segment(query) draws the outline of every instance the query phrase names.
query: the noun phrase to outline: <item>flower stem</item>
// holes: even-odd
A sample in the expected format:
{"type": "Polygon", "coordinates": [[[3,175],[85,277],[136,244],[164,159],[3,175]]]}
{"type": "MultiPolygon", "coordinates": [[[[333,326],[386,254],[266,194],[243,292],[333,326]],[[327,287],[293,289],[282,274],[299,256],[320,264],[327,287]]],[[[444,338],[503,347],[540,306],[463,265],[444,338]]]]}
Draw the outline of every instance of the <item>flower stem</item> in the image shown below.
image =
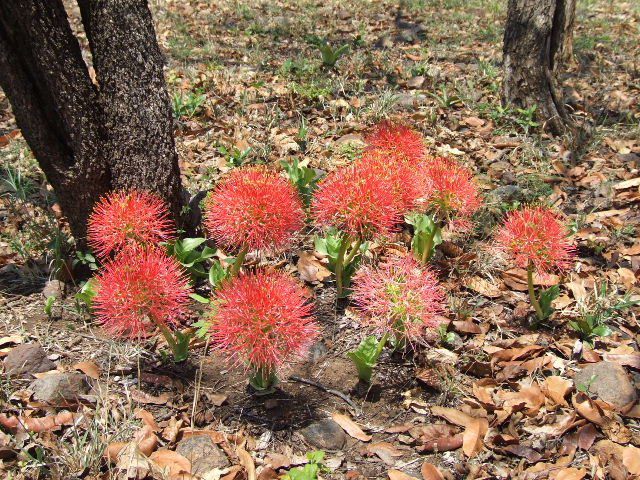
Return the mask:
{"type": "Polygon", "coordinates": [[[240,270],[241,267],[247,254],[249,249],[248,244],[242,247],[229,271],[229,275],[231,278],[236,276],[240,270]]]}
{"type": "Polygon", "coordinates": [[[432,254],[434,239],[435,235],[437,231],[438,227],[434,225],[434,227],[431,231],[427,237],[425,247],[422,252],[421,257],[421,261],[424,265],[431,258],[432,254]]]}
{"type": "Polygon", "coordinates": [[[165,324],[155,320],[156,319],[151,319],[156,325],[164,337],[172,351],[174,358],[177,351],[178,345],[172,333],[169,329],[165,324]]]}
{"type": "Polygon", "coordinates": [[[378,343],[376,350],[376,359],[379,358],[379,357],[387,342],[389,337],[389,333],[387,331],[382,337],[378,343]]]}
{"type": "Polygon", "coordinates": [[[535,293],[535,289],[533,281],[534,265],[530,262],[527,269],[527,273],[528,291],[531,303],[535,310],[537,316],[540,321],[544,320],[544,314],[535,293]]]}
{"type": "Polygon", "coordinates": [[[345,255],[348,247],[351,242],[350,237],[346,236],[342,241],[338,254],[336,261],[335,270],[336,279],[337,295],[339,299],[342,295],[343,289],[343,280],[342,276],[344,268],[345,263],[345,255]]]}
{"type": "Polygon", "coordinates": [[[361,239],[357,239],[356,238],[354,247],[344,260],[344,265],[345,267],[349,265],[353,260],[358,253],[362,244],[362,240],[361,239]]]}

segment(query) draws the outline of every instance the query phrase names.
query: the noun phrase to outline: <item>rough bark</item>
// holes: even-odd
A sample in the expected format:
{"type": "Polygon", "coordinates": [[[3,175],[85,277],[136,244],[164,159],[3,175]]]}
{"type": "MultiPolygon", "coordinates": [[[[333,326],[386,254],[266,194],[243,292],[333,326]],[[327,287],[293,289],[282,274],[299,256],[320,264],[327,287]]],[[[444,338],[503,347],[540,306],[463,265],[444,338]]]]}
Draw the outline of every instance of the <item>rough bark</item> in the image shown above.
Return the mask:
{"type": "Polygon", "coordinates": [[[94,202],[103,194],[115,188],[138,188],[154,191],[168,200],[177,219],[181,203],[179,170],[172,132],[173,128],[170,105],[162,70],[163,60],[156,41],[151,15],[144,0],[80,0],[83,21],[90,40],[98,86],[92,83],[77,40],[73,35],[61,0],[5,0],[0,3],[0,83],[12,106],[17,123],[55,192],[61,207],[77,240],[82,241],[86,233],[86,222],[94,202]]]}
{"type": "Polygon", "coordinates": [[[575,128],[566,111],[557,79],[560,58],[566,51],[567,3],[576,4],[571,0],[509,0],[507,19],[504,38],[504,68],[503,97],[505,102],[525,108],[537,105],[537,113],[546,128],[556,135],[575,128]]]}

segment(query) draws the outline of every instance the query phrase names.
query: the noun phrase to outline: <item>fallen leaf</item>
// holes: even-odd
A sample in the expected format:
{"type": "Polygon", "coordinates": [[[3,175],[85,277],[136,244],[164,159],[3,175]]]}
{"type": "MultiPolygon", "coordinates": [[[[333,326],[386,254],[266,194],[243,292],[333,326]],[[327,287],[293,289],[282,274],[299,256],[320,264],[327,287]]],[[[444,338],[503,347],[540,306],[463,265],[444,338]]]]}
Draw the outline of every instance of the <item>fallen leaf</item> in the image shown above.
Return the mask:
{"type": "Polygon", "coordinates": [[[335,413],[332,416],[333,420],[348,434],[353,437],[361,441],[366,442],[370,441],[372,437],[369,435],[365,434],[361,428],[347,416],[343,414],[335,413]]]}
{"type": "Polygon", "coordinates": [[[146,425],[154,432],[158,432],[160,428],[153,417],[151,413],[144,409],[140,408],[135,408],[134,413],[135,417],[141,419],[144,423],[146,425]]]}
{"type": "Polygon", "coordinates": [[[629,446],[624,447],[622,458],[623,465],[626,467],[630,474],[635,475],[640,475],[640,449],[631,445],[627,445],[629,446]]]}
{"type": "Polygon", "coordinates": [[[573,395],[572,399],[572,403],[576,411],[584,418],[598,425],[603,425],[605,422],[604,415],[600,407],[585,394],[583,392],[579,392],[573,395]]]}
{"type": "Polygon", "coordinates": [[[507,445],[501,449],[505,451],[513,454],[519,457],[524,458],[530,463],[536,463],[542,459],[542,455],[538,452],[532,448],[525,445],[518,444],[514,445],[507,445]]]}
{"type": "Polygon", "coordinates": [[[84,362],[79,362],[73,365],[73,370],[78,370],[82,372],[91,378],[97,380],[100,376],[100,369],[97,364],[91,361],[82,361],[84,362]]]}
{"type": "Polygon", "coordinates": [[[437,406],[433,406],[431,409],[432,416],[433,415],[444,418],[451,423],[462,427],[466,427],[473,422],[474,418],[467,414],[459,410],[453,408],[437,406]]]}
{"type": "Polygon", "coordinates": [[[135,401],[139,403],[150,404],[163,405],[167,403],[172,396],[168,393],[163,393],[158,396],[154,396],[141,391],[135,388],[131,388],[131,398],[135,401]]]}
{"type": "Polygon", "coordinates": [[[0,413],[0,424],[12,432],[22,429],[38,433],[48,431],[54,431],[58,430],[63,426],[72,425],[83,415],[66,411],[62,411],[54,415],[42,417],[16,417],[18,416],[7,417],[4,413],[0,413]]]}
{"type": "Polygon", "coordinates": [[[371,444],[367,446],[366,451],[373,455],[377,455],[385,464],[390,465],[394,465],[395,461],[394,458],[400,457],[404,455],[404,452],[398,449],[391,444],[387,442],[377,442],[371,444]]]}
{"type": "Polygon", "coordinates": [[[466,287],[489,298],[496,298],[501,296],[502,292],[498,285],[496,285],[478,276],[471,277],[465,278],[464,283],[465,287],[466,287]]]}
{"type": "Polygon", "coordinates": [[[484,418],[473,418],[471,422],[467,426],[463,434],[463,442],[462,449],[466,456],[471,458],[480,452],[483,447],[483,439],[488,429],[488,421],[484,418]]]}
{"type": "Polygon", "coordinates": [[[390,470],[387,472],[390,480],[420,480],[415,477],[409,475],[401,471],[397,470],[390,470]]]}
{"type": "Polygon", "coordinates": [[[573,383],[571,380],[565,379],[559,376],[548,376],[543,383],[542,389],[547,397],[548,397],[557,404],[563,406],[569,406],[565,398],[568,393],[570,392],[573,387],[573,383]]]}
{"type": "Polygon", "coordinates": [[[420,452],[441,452],[455,450],[459,449],[463,443],[463,435],[459,432],[457,428],[446,424],[432,424],[413,428],[408,433],[421,444],[415,449],[420,452]]]}
{"type": "Polygon", "coordinates": [[[424,462],[421,468],[421,473],[424,480],[444,480],[444,477],[437,467],[430,463],[424,462]]]}
{"type": "Polygon", "coordinates": [[[559,471],[552,478],[551,476],[548,478],[555,480],[581,480],[585,477],[587,473],[586,469],[581,469],[570,467],[572,468],[565,468],[559,471]]]}
{"type": "Polygon", "coordinates": [[[302,280],[311,283],[319,281],[320,282],[331,276],[331,271],[324,266],[311,252],[301,251],[299,254],[299,259],[297,265],[298,271],[302,280]]]}
{"type": "Polygon", "coordinates": [[[236,450],[236,453],[239,459],[240,464],[246,472],[248,480],[256,480],[256,470],[255,465],[253,459],[249,453],[243,448],[239,446],[236,450]]]}
{"type": "Polygon", "coordinates": [[[592,423],[587,423],[587,424],[579,428],[577,432],[578,436],[577,445],[580,448],[584,450],[589,450],[593,444],[596,437],[598,433],[597,429],[594,427],[592,423]]]}
{"type": "Polygon", "coordinates": [[[149,458],[166,474],[172,476],[176,476],[184,473],[191,474],[191,462],[186,458],[177,452],[166,449],[161,449],[152,453],[149,458]]]}
{"type": "Polygon", "coordinates": [[[625,189],[640,186],[640,177],[636,177],[636,178],[631,179],[620,182],[614,185],[614,189],[625,189]]]}

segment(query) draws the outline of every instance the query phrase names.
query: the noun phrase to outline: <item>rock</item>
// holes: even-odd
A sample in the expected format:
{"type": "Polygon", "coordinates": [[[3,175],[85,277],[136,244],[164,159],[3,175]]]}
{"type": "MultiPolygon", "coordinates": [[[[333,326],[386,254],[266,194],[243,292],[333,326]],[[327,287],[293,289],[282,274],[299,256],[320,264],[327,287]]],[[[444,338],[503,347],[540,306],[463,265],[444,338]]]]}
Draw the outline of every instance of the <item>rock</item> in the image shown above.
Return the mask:
{"type": "Polygon", "coordinates": [[[343,430],[336,422],[331,419],[325,419],[314,423],[302,429],[300,433],[308,443],[314,447],[325,450],[339,450],[343,448],[346,442],[346,435],[343,430]]]}
{"type": "Polygon", "coordinates": [[[407,93],[404,93],[397,96],[396,101],[397,105],[401,107],[407,108],[415,108],[425,103],[427,99],[427,96],[422,94],[417,94],[415,95],[407,93]]]}
{"type": "Polygon", "coordinates": [[[421,88],[425,81],[425,77],[421,75],[413,77],[412,78],[408,80],[407,85],[408,88],[415,89],[421,88]]]}
{"type": "Polygon", "coordinates": [[[40,373],[55,369],[55,364],[47,358],[47,355],[43,348],[37,343],[28,343],[16,346],[10,351],[4,360],[4,364],[5,372],[12,376],[22,376],[35,373],[40,373]]]}
{"type": "Polygon", "coordinates": [[[59,299],[63,297],[64,291],[64,287],[65,287],[64,283],[58,280],[50,280],[46,282],[44,287],[42,291],[43,296],[46,298],[53,296],[59,299]]]}
{"type": "Polygon", "coordinates": [[[191,473],[195,475],[202,476],[214,469],[222,469],[227,467],[231,464],[220,447],[214,443],[210,436],[206,435],[198,435],[180,441],[176,447],[176,452],[182,455],[190,461],[192,466],[191,473]]]}
{"type": "Polygon", "coordinates": [[[490,200],[494,201],[497,203],[512,203],[516,201],[522,202],[525,198],[525,193],[519,186],[515,185],[505,185],[497,188],[490,192],[488,196],[490,200]]]}
{"type": "Polygon", "coordinates": [[[74,404],[78,402],[78,397],[87,393],[91,390],[91,385],[88,378],[85,374],[75,373],[58,373],[45,376],[32,382],[28,389],[34,392],[34,399],[54,405],[74,404]]]}
{"type": "Polygon", "coordinates": [[[309,351],[308,358],[309,362],[315,364],[324,359],[328,353],[328,349],[322,341],[318,341],[312,345],[309,351]]]}
{"type": "Polygon", "coordinates": [[[596,363],[587,365],[575,375],[574,382],[576,386],[583,385],[589,385],[589,394],[594,395],[599,399],[610,404],[623,413],[627,411],[634,405],[637,400],[637,392],[628,375],[625,369],[617,363],[603,361],[596,363]]]}

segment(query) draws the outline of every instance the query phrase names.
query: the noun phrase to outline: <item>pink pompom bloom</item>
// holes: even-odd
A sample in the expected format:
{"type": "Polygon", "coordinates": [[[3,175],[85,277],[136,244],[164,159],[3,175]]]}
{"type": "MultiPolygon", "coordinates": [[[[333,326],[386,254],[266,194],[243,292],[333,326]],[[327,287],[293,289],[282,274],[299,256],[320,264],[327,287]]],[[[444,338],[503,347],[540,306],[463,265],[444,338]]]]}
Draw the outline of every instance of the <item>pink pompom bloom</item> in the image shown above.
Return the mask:
{"type": "Polygon", "coordinates": [[[88,243],[96,254],[102,259],[108,258],[111,253],[115,253],[122,248],[133,245],[154,245],[162,241],[167,241],[175,238],[175,229],[166,203],[156,195],[146,192],[133,190],[129,192],[123,191],[112,192],[98,201],[88,221],[88,243]]]}
{"type": "Polygon", "coordinates": [[[210,330],[212,342],[215,348],[237,364],[245,363],[248,368],[270,372],[274,372],[286,362],[303,356],[319,334],[319,329],[312,317],[312,307],[305,296],[304,288],[290,276],[281,272],[260,271],[252,274],[243,274],[226,282],[216,291],[212,300],[213,312],[210,330]]]}
{"type": "Polygon", "coordinates": [[[437,221],[452,225],[459,229],[469,228],[471,216],[480,208],[482,202],[478,188],[474,180],[471,170],[450,159],[439,157],[425,163],[424,171],[426,190],[424,197],[426,210],[436,215],[437,221]]]}
{"type": "Polygon", "coordinates": [[[262,167],[237,168],[220,182],[206,200],[205,226],[216,242],[226,247],[240,248],[247,247],[253,250],[263,250],[272,251],[285,248],[291,243],[294,234],[304,226],[304,212],[301,200],[295,188],[288,180],[262,167]]]}
{"type": "Polygon", "coordinates": [[[374,170],[380,179],[388,183],[397,208],[402,215],[416,208],[421,197],[425,189],[422,175],[418,175],[413,165],[405,162],[394,162],[385,152],[374,150],[363,153],[365,154],[355,162],[355,168],[368,168],[374,170]]]}
{"type": "Polygon", "coordinates": [[[430,269],[422,267],[412,256],[401,258],[393,258],[377,266],[364,266],[355,274],[352,298],[357,308],[364,314],[366,323],[377,331],[395,335],[399,338],[405,338],[410,342],[416,342],[423,338],[427,330],[435,328],[442,323],[441,315],[444,311],[445,295],[434,273],[430,269]]]}
{"type": "Polygon", "coordinates": [[[312,212],[317,222],[324,227],[333,227],[353,238],[364,240],[381,235],[385,235],[392,231],[401,219],[401,213],[398,208],[398,200],[389,181],[380,174],[378,168],[367,163],[357,162],[358,163],[333,172],[322,181],[315,193],[312,203],[312,212]]]}
{"type": "Polygon", "coordinates": [[[509,255],[517,266],[527,269],[531,263],[536,272],[544,274],[554,271],[562,271],[571,267],[574,256],[574,248],[566,227],[557,214],[549,208],[543,207],[527,207],[520,210],[510,212],[503,225],[496,234],[496,241],[500,249],[509,255]]]}
{"type": "Polygon", "coordinates": [[[97,276],[98,291],[93,301],[93,307],[98,319],[109,332],[119,336],[140,337],[149,332],[154,325],[162,328],[171,325],[178,325],[187,314],[191,291],[187,277],[178,263],[162,251],[155,248],[132,247],[127,249],[106,265],[97,276]]]}
{"type": "Polygon", "coordinates": [[[384,153],[394,161],[404,162],[415,165],[425,159],[426,151],[424,140],[421,134],[415,130],[407,126],[400,124],[395,124],[388,122],[380,122],[374,129],[370,135],[366,137],[365,141],[368,145],[368,150],[384,153]]]}

